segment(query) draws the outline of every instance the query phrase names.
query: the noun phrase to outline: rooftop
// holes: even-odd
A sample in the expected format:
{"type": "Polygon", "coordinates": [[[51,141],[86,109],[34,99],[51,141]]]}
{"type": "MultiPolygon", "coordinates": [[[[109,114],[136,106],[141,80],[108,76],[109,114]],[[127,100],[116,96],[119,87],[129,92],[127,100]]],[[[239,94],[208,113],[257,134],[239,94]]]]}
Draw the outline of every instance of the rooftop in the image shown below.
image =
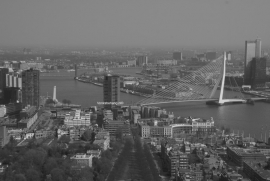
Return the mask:
{"type": "Polygon", "coordinates": [[[267,180],[270,180],[270,171],[268,170],[264,170],[261,165],[261,162],[256,162],[252,161],[254,162],[249,161],[245,161],[245,163],[251,167],[251,169],[252,167],[254,171],[263,178],[267,180]]]}
{"type": "Polygon", "coordinates": [[[83,159],[92,157],[92,155],[88,155],[84,153],[77,153],[77,154],[71,157],[70,159],[83,159]]]}

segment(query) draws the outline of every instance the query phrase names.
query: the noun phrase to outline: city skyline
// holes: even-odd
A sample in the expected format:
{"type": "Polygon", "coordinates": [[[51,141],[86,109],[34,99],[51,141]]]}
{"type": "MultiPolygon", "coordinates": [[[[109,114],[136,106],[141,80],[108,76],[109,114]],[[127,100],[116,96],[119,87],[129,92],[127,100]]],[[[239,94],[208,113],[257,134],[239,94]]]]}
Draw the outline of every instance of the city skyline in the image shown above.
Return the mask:
{"type": "Polygon", "coordinates": [[[1,25],[0,46],[64,46],[69,47],[84,46],[99,47],[97,46],[118,47],[157,47],[180,48],[184,47],[197,48],[201,47],[210,48],[238,48],[242,47],[245,40],[260,38],[263,40],[265,49],[270,46],[270,39],[267,31],[269,28],[269,1],[257,1],[243,0],[233,1],[229,0],[177,1],[158,1],[150,0],[146,2],[142,1],[87,1],[81,0],[76,2],[59,0],[55,1],[39,1],[27,0],[23,2],[22,1],[2,2],[0,8],[0,21],[1,25]]]}

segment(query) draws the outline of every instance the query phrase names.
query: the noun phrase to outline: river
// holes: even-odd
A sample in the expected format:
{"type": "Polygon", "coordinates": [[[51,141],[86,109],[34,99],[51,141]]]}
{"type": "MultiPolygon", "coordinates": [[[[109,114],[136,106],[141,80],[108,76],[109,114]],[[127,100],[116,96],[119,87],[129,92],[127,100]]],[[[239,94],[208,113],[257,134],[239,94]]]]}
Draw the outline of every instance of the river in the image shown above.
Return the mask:
{"type": "MultiPolygon", "coordinates": [[[[221,106],[209,106],[202,102],[189,102],[187,103],[173,103],[158,105],[156,105],[170,112],[172,112],[177,116],[185,116],[200,117],[208,119],[212,116],[215,121],[215,125],[219,127],[224,126],[229,128],[235,132],[244,132],[246,137],[249,134],[260,139],[263,132],[263,139],[266,132],[267,138],[270,131],[270,104],[260,102],[256,102],[255,105],[243,104],[237,104],[221,106]]],[[[73,78],[74,72],[64,74],[67,76],[58,77],[54,76],[41,76],[40,89],[40,94],[52,96],[53,92],[53,87],[57,85],[57,98],[60,102],[64,99],[69,99],[75,104],[80,104],[84,107],[94,106],[103,100],[102,87],[76,81],[73,78]]],[[[120,93],[121,100],[126,104],[134,104],[143,98],[139,96],[132,95],[124,93],[120,93]]],[[[135,74],[142,69],[136,68],[115,68],[111,71],[122,74],[134,76],[140,76],[135,74]]]]}

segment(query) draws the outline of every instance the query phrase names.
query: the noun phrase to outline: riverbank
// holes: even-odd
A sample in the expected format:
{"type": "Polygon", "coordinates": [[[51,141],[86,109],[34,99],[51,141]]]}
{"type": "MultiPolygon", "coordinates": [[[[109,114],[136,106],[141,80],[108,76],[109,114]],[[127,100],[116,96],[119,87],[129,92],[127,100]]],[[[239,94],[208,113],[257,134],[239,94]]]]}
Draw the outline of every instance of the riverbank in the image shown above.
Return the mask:
{"type": "MultiPolygon", "coordinates": [[[[130,94],[143,97],[149,97],[153,95],[151,95],[145,94],[137,92],[127,89],[125,89],[121,88],[120,91],[127,94],[130,94]]],[[[103,87],[103,84],[94,82],[89,80],[85,80],[78,78],[74,79],[80,81],[78,82],[88,83],[101,87],[103,87]]]]}

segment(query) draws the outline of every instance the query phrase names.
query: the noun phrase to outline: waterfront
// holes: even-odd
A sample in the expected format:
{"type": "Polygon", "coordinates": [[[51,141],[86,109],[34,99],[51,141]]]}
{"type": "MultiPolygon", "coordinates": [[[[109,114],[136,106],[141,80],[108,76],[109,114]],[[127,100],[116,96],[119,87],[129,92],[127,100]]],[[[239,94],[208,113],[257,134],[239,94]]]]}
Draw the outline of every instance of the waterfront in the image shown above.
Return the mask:
{"type": "MultiPolygon", "coordinates": [[[[256,133],[256,137],[260,138],[262,128],[263,126],[263,132],[269,134],[270,126],[269,119],[270,121],[270,104],[260,102],[256,102],[254,106],[246,104],[227,105],[218,107],[216,106],[208,106],[203,102],[191,102],[187,103],[182,103],[164,104],[159,106],[170,112],[172,112],[177,116],[187,116],[207,118],[213,117],[217,126],[223,126],[228,127],[236,132],[240,129],[241,133],[244,130],[247,137],[249,132],[253,137],[256,133]]],[[[103,99],[102,91],[102,87],[96,86],[92,84],[84,83],[76,81],[73,78],[74,73],[67,73],[67,76],[59,77],[49,77],[51,76],[41,77],[41,95],[47,95],[52,96],[53,86],[57,86],[57,96],[58,100],[69,99],[75,104],[80,104],[84,107],[95,105],[103,99]]],[[[132,104],[144,98],[142,97],[136,96],[129,94],[121,93],[121,100],[126,104],[132,104]]],[[[113,69],[113,72],[117,72],[133,76],[140,76],[135,74],[137,72],[141,70],[138,68],[124,68],[120,69],[113,69]]]]}

